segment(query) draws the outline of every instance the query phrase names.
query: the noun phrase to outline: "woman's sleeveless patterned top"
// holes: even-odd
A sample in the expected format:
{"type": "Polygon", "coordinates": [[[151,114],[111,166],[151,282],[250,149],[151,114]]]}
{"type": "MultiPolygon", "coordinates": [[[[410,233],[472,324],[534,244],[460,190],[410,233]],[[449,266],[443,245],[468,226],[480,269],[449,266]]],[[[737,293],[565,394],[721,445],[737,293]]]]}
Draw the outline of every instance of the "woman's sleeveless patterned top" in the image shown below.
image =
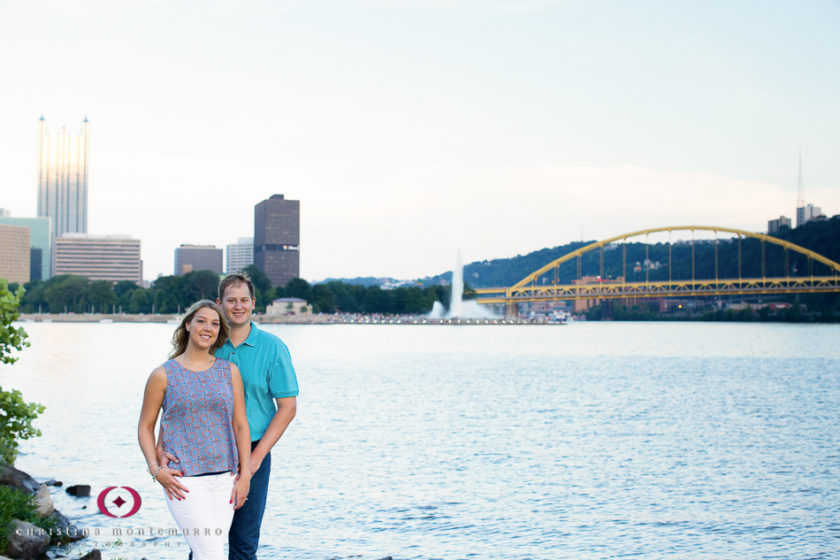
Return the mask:
{"type": "Polygon", "coordinates": [[[197,372],[186,369],[172,358],[163,364],[167,375],[167,384],[162,405],[163,415],[161,420],[163,449],[177,457],[180,462],[171,466],[181,470],[187,476],[226,471],[236,472],[238,467],[238,456],[232,424],[234,402],[230,362],[218,358],[209,369],[197,372]]]}

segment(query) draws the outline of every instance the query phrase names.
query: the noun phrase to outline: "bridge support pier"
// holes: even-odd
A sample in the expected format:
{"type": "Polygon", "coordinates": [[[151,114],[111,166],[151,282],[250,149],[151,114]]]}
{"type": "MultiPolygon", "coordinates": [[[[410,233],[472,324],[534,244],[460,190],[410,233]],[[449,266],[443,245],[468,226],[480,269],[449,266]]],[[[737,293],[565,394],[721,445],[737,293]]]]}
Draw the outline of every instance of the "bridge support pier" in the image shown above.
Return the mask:
{"type": "Polygon", "coordinates": [[[513,320],[518,319],[519,315],[519,308],[518,303],[512,302],[507,302],[505,305],[505,318],[513,320]]]}

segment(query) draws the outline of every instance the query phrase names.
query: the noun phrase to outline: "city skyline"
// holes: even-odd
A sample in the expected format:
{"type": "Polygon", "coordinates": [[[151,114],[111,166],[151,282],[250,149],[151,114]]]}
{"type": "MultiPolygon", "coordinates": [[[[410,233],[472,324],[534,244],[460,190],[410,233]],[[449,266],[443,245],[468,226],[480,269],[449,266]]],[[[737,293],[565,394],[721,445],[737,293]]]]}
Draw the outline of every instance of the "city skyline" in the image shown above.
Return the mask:
{"type": "Polygon", "coordinates": [[[127,234],[142,240],[145,279],[172,271],[172,251],[180,242],[225,246],[253,232],[253,204],[278,191],[304,204],[300,270],[304,278],[375,276],[411,278],[450,270],[459,246],[466,262],[511,256],[580,239],[597,239],[654,226],[697,223],[764,231],[770,218],[795,215],[800,147],[805,200],[830,216],[840,211],[839,113],[833,94],[840,84],[833,62],[840,51],[840,7],[827,1],[802,5],[711,2],[696,6],[651,2],[632,3],[496,2],[341,3],[325,10],[321,3],[250,3],[246,8],[221,4],[199,13],[179,3],[88,4],[72,2],[0,7],[0,49],[18,54],[3,61],[7,87],[0,113],[8,133],[0,140],[2,203],[17,217],[36,216],[37,117],[72,130],[85,114],[97,129],[90,142],[88,231],[98,234],[127,234]],[[152,25],[159,29],[153,38],[142,31],[152,25]]]}

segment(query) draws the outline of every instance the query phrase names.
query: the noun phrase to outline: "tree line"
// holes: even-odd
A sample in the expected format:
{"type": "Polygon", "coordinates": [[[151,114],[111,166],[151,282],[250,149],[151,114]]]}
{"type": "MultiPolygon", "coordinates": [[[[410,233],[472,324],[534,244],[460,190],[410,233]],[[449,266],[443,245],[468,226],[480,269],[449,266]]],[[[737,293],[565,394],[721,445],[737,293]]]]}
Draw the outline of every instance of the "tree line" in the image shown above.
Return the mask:
{"type": "MultiPolygon", "coordinates": [[[[207,270],[190,272],[182,276],[161,276],[146,289],[130,281],[113,282],[101,280],[94,280],[72,275],[57,275],[45,281],[34,281],[23,284],[25,291],[20,308],[23,313],[179,313],[199,299],[216,299],[219,277],[216,273],[207,270]]],[[[254,282],[258,312],[263,312],[274,299],[285,297],[297,297],[309,302],[314,312],[337,313],[421,314],[430,312],[435,301],[448,305],[450,288],[444,285],[399,287],[388,291],[376,286],[364,286],[335,281],[314,285],[301,278],[293,279],[284,286],[274,287],[264,273],[251,266],[243,270],[254,282]]],[[[474,297],[474,293],[466,287],[465,298],[474,297]]],[[[13,284],[9,287],[14,291],[18,286],[13,284]]]]}
{"type": "MultiPolygon", "coordinates": [[[[753,238],[731,239],[722,235],[719,241],[699,239],[694,243],[684,242],[669,243],[660,241],[648,244],[636,241],[608,246],[603,252],[596,250],[584,254],[578,263],[577,259],[567,262],[556,271],[552,270],[539,279],[539,283],[557,282],[567,284],[577,278],[579,263],[581,276],[625,277],[629,281],[651,281],[702,279],[733,277],[746,277],[777,276],[801,276],[827,274],[827,266],[811,262],[803,255],[753,238]]],[[[474,262],[464,266],[464,277],[475,287],[510,286],[546,264],[591,243],[591,241],[570,243],[509,258],[474,262]]],[[[773,236],[802,246],[835,261],[840,261],[840,215],[824,221],[813,221],[794,229],[785,227],[773,236]]],[[[451,279],[451,272],[427,278],[429,283],[439,283],[451,279]]]]}

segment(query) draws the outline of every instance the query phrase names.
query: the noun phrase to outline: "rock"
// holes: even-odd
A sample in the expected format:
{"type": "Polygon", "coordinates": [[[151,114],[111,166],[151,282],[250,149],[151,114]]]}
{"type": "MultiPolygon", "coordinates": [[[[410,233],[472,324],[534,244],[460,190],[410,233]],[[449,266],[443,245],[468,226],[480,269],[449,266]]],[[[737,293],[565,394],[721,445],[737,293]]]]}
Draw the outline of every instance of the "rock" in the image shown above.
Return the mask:
{"type": "Polygon", "coordinates": [[[36,494],[35,503],[36,501],[36,509],[39,516],[43,517],[52,514],[55,508],[48,489],[47,489],[46,485],[42,484],[36,494]]]}
{"type": "Polygon", "coordinates": [[[40,485],[30,476],[26,473],[17,469],[10,465],[0,466],[0,484],[12,487],[24,489],[34,493],[38,491],[40,485]]]}
{"type": "Polygon", "coordinates": [[[66,492],[71,495],[79,497],[83,497],[90,496],[91,486],[89,485],[75,485],[67,487],[66,492]]]}
{"type": "Polygon", "coordinates": [[[50,541],[50,537],[47,532],[27,522],[15,519],[11,522],[9,535],[5,553],[10,556],[16,558],[36,558],[43,554],[49,547],[50,541]]]}
{"type": "Polygon", "coordinates": [[[50,479],[42,483],[48,486],[62,487],[63,483],[62,481],[57,481],[54,479],[50,479]]]}
{"type": "Polygon", "coordinates": [[[61,539],[63,542],[68,541],[77,541],[85,538],[80,529],[71,523],[68,518],[56,509],[51,516],[56,522],[56,528],[61,531],[61,539]]]}
{"type": "Polygon", "coordinates": [[[101,551],[97,550],[99,549],[95,549],[80,558],[80,560],[102,560],[102,556],[101,551]]]}
{"type": "Polygon", "coordinates": [[[387,557],[384,557],[378,560],[392,560],[394,559],[390,556],[385,556],[387,557]]]}

